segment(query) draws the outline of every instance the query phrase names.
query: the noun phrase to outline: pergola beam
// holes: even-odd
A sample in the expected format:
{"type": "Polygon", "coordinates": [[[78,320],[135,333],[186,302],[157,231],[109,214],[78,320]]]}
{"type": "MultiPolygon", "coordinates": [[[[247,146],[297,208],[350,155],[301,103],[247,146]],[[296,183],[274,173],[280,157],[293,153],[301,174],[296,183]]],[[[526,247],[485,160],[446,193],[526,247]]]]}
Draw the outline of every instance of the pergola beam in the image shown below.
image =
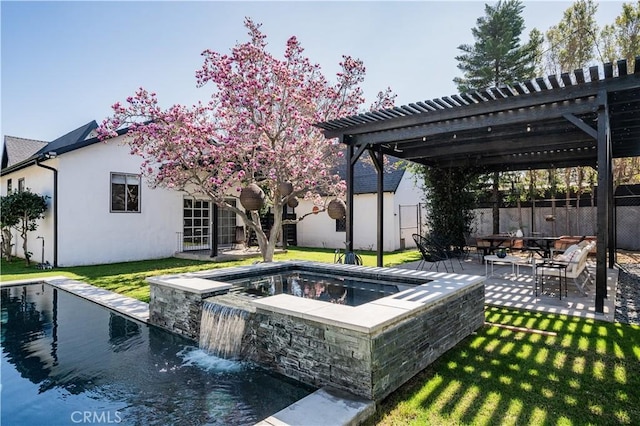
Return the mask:
{"type": "Polygon", "coordinates": [[[493,127],[517,124],[527,125],[540,121],[562,118],[564,114],[570,113],[576,115],[596,112],[597,106],[594,99],[587,101],[581,100],[574,102],[567,102],[561,105],[553,104],[538,108],[533,107],[499,112],[499,113],[454,119],[441,122],[419,125],[386,131],[355,135],[359,143],[368,144],[379,144],[421,138],[428,138],[437,134],[483,129],[488,133],[492,131],[493,127]]]}
{"type": "MultiPolygon", "coordinates": [[[[479,115],[483,115],[544,105],[550,105],[583,98],[596,97],[603,82],[598,81],[565,87],[560,90],[549,90],[510,97],[504,99],[476,102],[472,104],[444,109],[437,109],[433,111],[418,114],[394,116],[388,119],[375,122],[368,122],[362,117],[370,113],[361,114],[360,116],[348,117],[362,123],[346,128],[339,119],[326,122],[319,125],[323,130],[326,138],[338,137],[345,132],[352,135],[382,131],[403,127],[407,127],[479,115]]],[[[607,91],[612,92],[619,91],[637,87],[640,75],[632,74],[607,81],[607,91]]]]}

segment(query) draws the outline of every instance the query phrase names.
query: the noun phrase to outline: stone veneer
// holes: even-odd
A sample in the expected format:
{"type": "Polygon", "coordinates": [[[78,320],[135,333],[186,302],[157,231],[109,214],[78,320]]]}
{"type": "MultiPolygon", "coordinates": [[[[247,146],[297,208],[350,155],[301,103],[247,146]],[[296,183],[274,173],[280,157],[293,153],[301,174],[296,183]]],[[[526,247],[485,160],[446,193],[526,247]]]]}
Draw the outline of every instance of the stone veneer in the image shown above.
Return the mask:
{"type": "Polygon", "coordinates": [[[200,278],[188,278],[173,276],[148,277],[150,285],[149,322],[153,324],[196,341],[199,341],[203,300],[214,295],[227,293],[231,285],[212,281],[200,278]]]}
{"type": "Polygon", "coordinates": [[[207,302],[235,306],[250,313],[243,339],[244,356],[261,365],[302,382],[317,386],[329,385],[375,401],[382,399],[482,325],[484,321],[484,277],[386,268],[370,268],[352,265],[333,265],[308,262],[284,262],[191,274],[187,277],[158,277],[151,280],[150,322],[197,340],[199,335],[199,315],[204,300],[211,292],[219,294],[227,290],[228,285],[218,281],[244,274],[271,274],[283,270],[300,269],[325,273],[330,272],[340,276],[373,278],[413,284],[398,293],[355,307],[340,305],[283,294],[251,300],[248,308],[245,302],[236,304],[237,295],[210,297],[207,302]],[[199,292],[189,295],[187,288],[191,279],[199,292]],[[183,305],[195,304],[196,308],[183,305]]]}
{"type": "Polygon", "coordinates": [[[484,324],[484,287],[480,284],[457,292],[452,296],[414,311],[407,317],[380,329],[360,330],[316,319],[308,319],[266,310],[258,306],[252,324],[245,334],[247,341],[253,343],[253,350],[246,354],[255,362],[287,376],[315,386],[331,386],[377,401],[381,400],[470,334],[484,324]]]}

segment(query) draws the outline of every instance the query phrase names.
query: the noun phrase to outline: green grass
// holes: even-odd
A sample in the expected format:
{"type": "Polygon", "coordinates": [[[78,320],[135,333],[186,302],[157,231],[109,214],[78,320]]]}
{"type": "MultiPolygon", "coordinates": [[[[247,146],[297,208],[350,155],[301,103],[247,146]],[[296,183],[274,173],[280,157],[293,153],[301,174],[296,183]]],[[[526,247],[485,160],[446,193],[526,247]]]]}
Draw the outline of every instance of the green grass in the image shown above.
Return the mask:
{"type": "MultiPolygon", "coordinates": [[[[147,302],[149,301],[149,288],[146,278],[153,276],[167,274],[175,274],[242,265],[248,265],[261,258],[251,258],[240,261],[220,262],[199,261],[173,258],[165,259],[98,265],[58,268],[46,271],[37,270],[34,263],[27,268],[23,259],[14,259],[10,264],[2,260],[1,265],[0,281],[7,281],[27,279],[34,279],[61,275],[147,302]]],[[[334,251],[329,249],[291,248],[285,253],[275,255],[274,260],[308,260],[332,263],[334,259],[334,251]]],[[[386,253],[384,259],[385,266],[391,266],[414,260],[419,260],[419,254],[414,250],[386,253]]],[[[359,252],[363,259],[363,264],[369,266],[375,266],[377,258],[375,252],[359,252]]]]}
{"type": "Polygon", "coordinates": [[[640,327],[564,316],[512,310],[491,307],[486,310],[487,325],[449,351],[378,405],[376,415],[366,424],[395,425],[603,425],[639,424],[640,418],[640,327]],[[544,332],[527,332],[496,326],[492,323],[544,332]]]}

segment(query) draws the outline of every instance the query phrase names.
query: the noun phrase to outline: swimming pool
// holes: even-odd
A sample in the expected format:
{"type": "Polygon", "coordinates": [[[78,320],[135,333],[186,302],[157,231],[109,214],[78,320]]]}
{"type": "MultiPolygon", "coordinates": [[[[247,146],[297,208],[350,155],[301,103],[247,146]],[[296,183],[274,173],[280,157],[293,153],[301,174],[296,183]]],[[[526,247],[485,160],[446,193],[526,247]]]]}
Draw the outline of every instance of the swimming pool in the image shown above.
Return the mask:
{"type": "Polygon", "coordinates": [[[0,288],[2,306],[0,343],[2,350],[2,411],[0,419],[2,424],[47,425],[90,423],[140,424],[189,424],[238,425],[253,424],[311,393],[314,389],[248,363],[233,362],[208,355],[194,346],[191,341],[146,324],[129,319],[95,304],[45,284],[0,288]]]}

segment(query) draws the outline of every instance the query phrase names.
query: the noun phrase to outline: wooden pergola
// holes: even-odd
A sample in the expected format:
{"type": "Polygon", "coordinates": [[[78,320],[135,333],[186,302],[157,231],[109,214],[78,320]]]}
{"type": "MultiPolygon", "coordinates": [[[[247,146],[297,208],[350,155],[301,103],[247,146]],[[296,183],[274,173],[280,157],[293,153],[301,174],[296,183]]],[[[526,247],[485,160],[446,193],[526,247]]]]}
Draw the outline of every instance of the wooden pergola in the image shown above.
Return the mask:
{"type": "Polygon", "coordinates": [[[590,67],[587,72],[581,69],[560,76],[550,75],[510,86],[494,87],[479,91],[412,103],[408,105],[365,113],[316,124],[327,138],[337,138],[347,146],[347,201],[346,234],[348,249],[353,250],[353,166],[365,151],[369,151],[378,172],[377,265],[382,266],[383,217],[382,174],[383,156],[387,155],[434,167],[481,167],[488,171],[509,171],[580,166],[592,166],[598,171],[597,207],[596,312],[602,313],[606,296],[607,265],[613,267],[615,260],[615,237],[612,158],[640,156],[640,55],[633,73],[628,72],[626,59],[617,61],[615,69],[612,63],[590,67]]]}

